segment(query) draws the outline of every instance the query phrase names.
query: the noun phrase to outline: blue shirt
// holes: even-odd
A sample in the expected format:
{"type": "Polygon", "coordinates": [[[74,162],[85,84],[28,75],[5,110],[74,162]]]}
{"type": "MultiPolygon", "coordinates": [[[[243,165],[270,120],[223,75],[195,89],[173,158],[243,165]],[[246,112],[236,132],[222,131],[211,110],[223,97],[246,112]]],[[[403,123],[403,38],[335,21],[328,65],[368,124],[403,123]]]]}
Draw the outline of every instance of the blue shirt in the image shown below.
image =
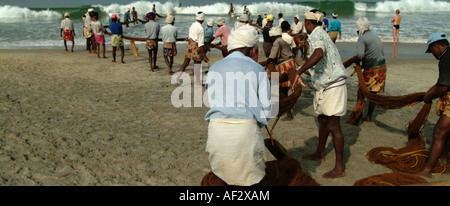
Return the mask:
{"type": "Polygon", "coordinates": [[[123,34],[123,29],[121,24],[119,23],[111,23],[110,25],[109,23],[109,28],[112,34],[123,34]]]}
{"type": "Polygon", "coordinates": [[[127,20],[131,20],[130,16],[130,12],[127,11],[124,16],[124,19],[127,20]]]}
{"type": "Polygon", "coordinates": [[[273,26],[267,25],[265,25],[262,32],[263,36],[264,42],[272,42],[272,40],[269,34],[269,32],[272,27],[273,26]]]}
{"type": "Polygon", "coordinates": [[[210,28],[211,27],[207,27],[205,30],[205,42],[209,42],[209,41],[213,36],[214,32],[212,27],[210,28]]]}
{"type": "Polygon", "coordinates": [[[341,22],[336,19],[333,19],[329,24],[328,32],[329,31],[336,31],[341,32],[341,22]]]}
{"type": "Polygon", "coordinates": [[[260,126],[267,124],[271,117],[270,86],[267,74],[263,67],[259,64],[239,51],[235,51],[223,59],[213,64],[209,70],[206,81],[206,89],[208,96],[210,109],[205,116],[205,120],[208,121],[211,119],[254,119],[258,122],[260,126]]]}

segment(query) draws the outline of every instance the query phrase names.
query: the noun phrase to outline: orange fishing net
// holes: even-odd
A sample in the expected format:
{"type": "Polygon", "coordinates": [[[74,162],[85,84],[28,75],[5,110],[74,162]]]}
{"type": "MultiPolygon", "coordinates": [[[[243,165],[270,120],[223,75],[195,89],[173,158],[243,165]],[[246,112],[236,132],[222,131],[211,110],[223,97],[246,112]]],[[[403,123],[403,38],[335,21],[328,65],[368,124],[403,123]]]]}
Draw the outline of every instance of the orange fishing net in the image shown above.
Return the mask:
{"type": "MultiPolygon", "coordinates": [[[[388,175],[376,176],[365,178],[364,182],[371,182],[366,184],[372,185],[378,181],[382,181],[380,177],[392,179],[388,184],[397,185],[412,184],[404,179],[415,179],[410,176],[406,177],[405,173],[416,173],[422,170],[425,166],[428,155],[428,151],[425,149],[426,143],[421,131],[431,109],[432,103],[424,104],[424,105],[416,116],[408,125],[405,132],[408,134],[408,142],[405,147],[398,149],[394,149],[390,147],[378,147],[371,150],[367,153],[367,157],[371,162],[383,165],[393,170],[395,172],[388,175]]],[[[425,94],[425,92],[412,94],[403,96],[387,96],[370,93],[364,83],[361,67],[358,64],[355,69],[358,75],[359,85],[358,98],[358,102],[354,109],[352,114],[349,118],[348,122],[355,122],[364,108],[363,106],[364,97],[381,107],[388,109],[400,108],[417,101],[422,101],[425,94]]],[[[450,170],[446,169],[450,166],[448,163],[440,163],[433,169],[433,173],[450,173],[450,170]]]]}

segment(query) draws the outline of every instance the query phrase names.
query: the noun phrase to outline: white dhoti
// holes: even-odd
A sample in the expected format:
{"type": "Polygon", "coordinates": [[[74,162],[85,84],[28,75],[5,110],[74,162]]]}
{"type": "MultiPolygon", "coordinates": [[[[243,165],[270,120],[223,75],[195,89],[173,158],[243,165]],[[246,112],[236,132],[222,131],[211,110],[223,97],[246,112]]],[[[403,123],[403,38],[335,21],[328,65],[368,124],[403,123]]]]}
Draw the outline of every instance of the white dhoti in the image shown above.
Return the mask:
{"type": "Polygon", "coordinates": [[[316,114],[328,116],[343,116],[346,114],[347,100],[347,94],[346,79],[340,79],[324,89],[315,92],[313,104],[316,114]]]}
{"type": "Polygon", "coordinates": [[[208,138],[205,151],[209,153],[209,161],[211,165],[212,172],[228,184],[232,185],[249,186],[260,182],[265,175],[265,163],[267,154],[260,128],[255,120],[225,119],[211,119],[208,128],[208,138]]]}

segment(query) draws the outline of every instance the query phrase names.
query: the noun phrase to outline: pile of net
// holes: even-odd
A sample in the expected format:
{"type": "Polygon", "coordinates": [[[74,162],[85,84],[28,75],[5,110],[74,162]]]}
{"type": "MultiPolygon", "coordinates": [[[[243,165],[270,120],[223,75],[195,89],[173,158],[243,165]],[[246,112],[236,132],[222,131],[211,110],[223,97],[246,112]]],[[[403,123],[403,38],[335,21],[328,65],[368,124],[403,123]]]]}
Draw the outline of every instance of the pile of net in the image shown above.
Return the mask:
{"type": "MultiPolygon", "coordinates": [[[[408,138],[408,143],[404,148],[396,149],[389,147],[378,147],[371,150],[366,154],[369,161],[385,166],[393,170],[395,173],[373,176],[356,182],[361,185],[365,181],[364,185],[384,184],[387,185],[402,185],[416,183],[422,183],[421,177],[412,178],[412,174],[417,173],[424,168],[428,155],[426,148],[426,143],[421,131],[427,119],[431,109],[432,103],[424,104],[414,119],[407,126],[406,131],[408,138]],[[410,182],[406,179],[414,179],[419,182],[410,182]]],[[[355,123],[364,108],[365,104],[364,97],[370,101],[383,108],[390,109],[400,108],[415,102],[422,101],[426,92],[412,94],[403,96],[387,96],[370,93],[364,83],[361,67],[357,64],[356,69],[359,81],[358,102],[348,120],[349,123],[355,123]]],[[[448,168],[450,164],[446,163],[438,163],[433,170],[433,173],[450,173],[448,168]]]]}
{"type": "Polygon", "coordinates": [[[399,172],[391,172],[393,173],[388,173],[379,175],[369,176],[371,177],[364,178],[355,182],[353,186],[398,186],[416,184],[427,183],[427,181],[423,178],[419,176],[407,173],[399,172]]]}
{"type": "MultiPolygon", "coordinates": [[[[266,162],[265,176],[259,183],[253,186],[317,186],[317,182],[310,176],[305,173],[302,169],[300,163],[295,159],[290,156],[287,151],[278,141],[274,140],[266,139],[265,144],[268,149],[277,160],[270,161],[266,162]]],[[[215,178],[219,178],[212,172],[207,173],[201,181],[201,186],[214,186],[214,182],[215,178]]]]}

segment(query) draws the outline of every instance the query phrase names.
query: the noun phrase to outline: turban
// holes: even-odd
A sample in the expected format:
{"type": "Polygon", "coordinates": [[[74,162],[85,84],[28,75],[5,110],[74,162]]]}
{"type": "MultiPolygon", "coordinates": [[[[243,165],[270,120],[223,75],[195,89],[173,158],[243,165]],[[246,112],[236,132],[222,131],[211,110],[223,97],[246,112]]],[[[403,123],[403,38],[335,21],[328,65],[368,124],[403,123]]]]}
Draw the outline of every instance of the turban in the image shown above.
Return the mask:
{"type": "Polygon", "coordinates": [[[69,17],[70,16],[68,12],[65,12],[64,17],[69,17]]]}
{"type": "Polygon", "coordinates": [[[247,25],[245,25],[231,31],[231,32],[228,38],[227,47],[228,51],[230,51],[238,48],[249,47],[255,47],[255,46],[258,42],[258,34],[255,28],[251,26],[247,25]]]}
{"type": "Polygon", "coordinates": [[[152,20],[155,19],[156,15],[154,12],[151,12],[147,14],[146,17],[152,20]]]}
{"type": "Polygon", "coordinates": [[[196,14],[196,20],[204,21],[205,17],[205,14],[202,12],[200,12],[196,14]]]}
{"type": "Polygon", "coordinates": [[[113,14],[111,14],[111,19],[117,19],[117,16],[113,14]]]}
{"type": "Polygon", "coordinates": [[[267,20],[268,21],[273,21],[274,19],[273,15],[269,14],[269,16],[268,14],[266,18],[267,20]]]}
{"type": "Polygon", "coordinates": [[[207,21],[207,26],[213,26],[214,22],[214,19],[210,18],[208,18],[207,21]]]}
{"type": "Polygon", "coordinates": [[[314,12],[306,11],[304,12],[305,20],[314,20],[318,22],[323,22],[324,16],[325,15],[321,12],[318,11],[314,12]]]}
{"type": "Polygon", "coordinates": [[[357,20],[356,24],[356,28],[358,32],[359,36],[363,35],[365,31],[369,30],[370,24],[369,20],[365,17],[361,17],[357,20]]]}
{"type": "Polygon", "coordinates": [[[270,37],[275,36],[281,36],[282,34],[282,29],[278,27],[272,27],[269,31],[269,35],[270,37]]]}
{"type": "Polygon", "coordinates": [[[94,12],[94,9],[93,8],[89,8],[88,11],[89,12],[94,12]]]}
{"type": "Polygon", "coordinates": [[[175,19],[174,16],[170,15],[167,15],[166,19],[166,23],[169,24],[173,23],[175,19]]]}
{"type": "Polygon", "coordinates": [[[248,16],[247,14],[242,14],[239,19],[239,21],[248,22],[249,21],[248,16]]]}
{"type": "Polygon", "coordinates": [[[333,13],[332,16],[336,18],[338,17],[338,13],[333,13]]]}
{"type": "Polygon", "coordinates": [[[217,25],[224,25],[225,23],[225,19],[222,17],[218,17],[216,20],[217,25]]]}

